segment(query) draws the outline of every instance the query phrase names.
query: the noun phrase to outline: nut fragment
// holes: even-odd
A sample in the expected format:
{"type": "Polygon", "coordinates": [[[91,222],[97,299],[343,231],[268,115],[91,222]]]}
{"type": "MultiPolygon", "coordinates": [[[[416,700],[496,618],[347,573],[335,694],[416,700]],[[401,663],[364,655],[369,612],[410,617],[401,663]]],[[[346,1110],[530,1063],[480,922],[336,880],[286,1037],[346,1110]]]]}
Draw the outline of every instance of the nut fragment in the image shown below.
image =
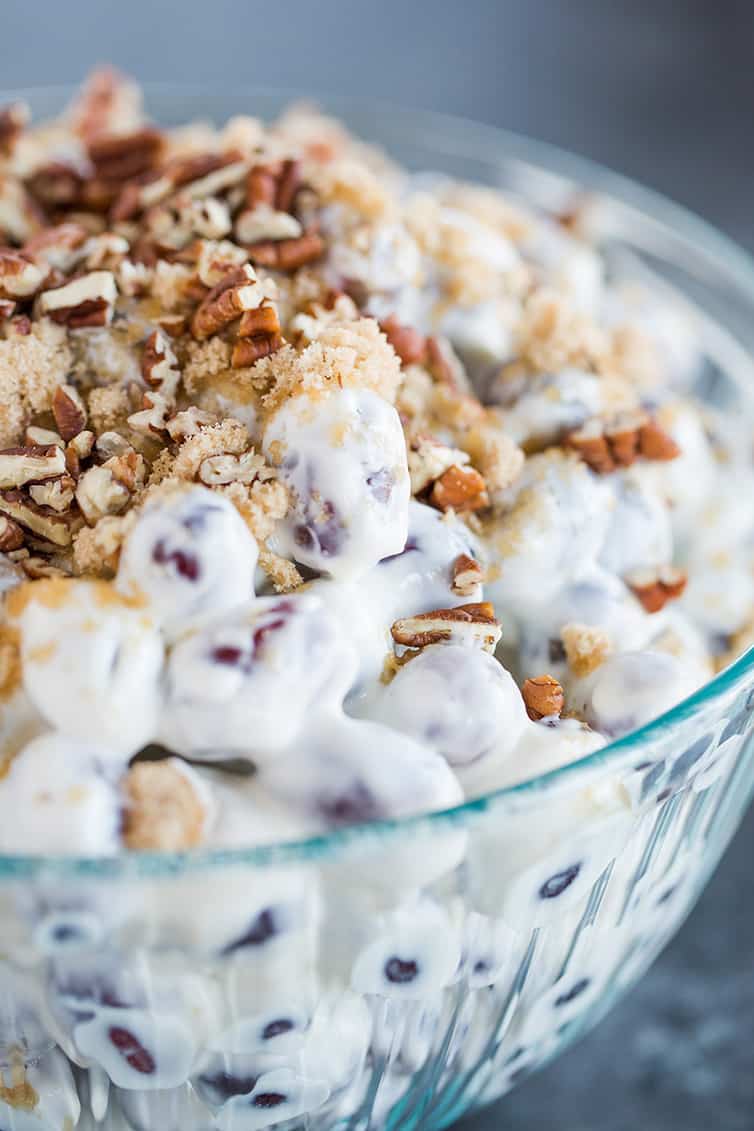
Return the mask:
{"type": "Polygon", "coordinates": [[[16,523],[4,515],[0,515],[0,552],[5,553],[19,549],[23,546],[25,537],[22,528],[16,523]]]}
{"type": "Polygon", "coordinates": [[[435,482],[430,493],[429,500],[432,505],[443,511],[451,509],[460,512],[479,510],[489,505],[489,499],[484,478],[473,468],[454,464],[435,482]]]}
{"type": "Polygon", "coordinates": [[[83,515],[87,522],[92,525],[105,515],[116,514],[126,508],[130,498],[130,491],[115,478],[112,469],[103,465],[89,468],[79,479],[76,490],[76,499],[83,515]]]}
{"type": "Polygon", "coordinates": [[[39,506],[27,498],[18,490],[0,491],[0,512],[37,536],[57,546],[66,547],[71,543],[71,531],[66,518],[39,506]]]}
{"type": "Polygon", "coordinates": [[[180,377],[180,372],[176,356],[166,336],[159,330],[155,330],[148,338],[145,344],[141,362],[141,372],[146,383],[153,387],[160,387],[162,392],[166,392],[166,384],[170,392],[174,392],[180,377]]]}
{"type": "Polygon", "coordinates": [[[191,325],[193,336],[200,340],[208,338],[239,317],[246,311],[254,309],[259,306],[265,297],[264,289],[256,280],[256,275],[252,267],[248,264],[232,271],[209,292],[194,314],[191,325]]]}
{"type": "Polygon", "coordinates": [[[29,489],[29,493],[34,502],[43,507],[48,507],[57,512],[61,513],[69,509],[74,500],[75,482],[70,475],[63,475],[47,482],[32,485],[29,489]]]}
{"type": "Polygon", "coordinates": [[[442,444],[431,436],[417,435],[411,442],[408,454],[408,465],[410,476],[412,493],[418,495],[433,483],[442,477],[444,473],[454,466],[461,466],[468,463],[469,458],[466,452],[442,444]]]}
{"type": "Polygon", "coordinates": [[[467,555],[462,553],[454,561],[451,568],[452,576],[451,589],[460,596],[472,596],[483,581],[484,572],[479,562],[467,555]]]}
{"type": "Polygon", "coordinates": [[[403,366],[415,364],[425,364],[427,357],[427,338],[414,328],[401,324],[396,315],[392,314],[380,322],[380,327],[385,334],[388,341],[400,359],[403,366]]]}
{"type": "Polygon", "coordinates": [[[250,483],[257,479],[263,460],[252,451],[238,455],[224,454],[207,457],[199,466],[198,477],[202,482],[209,486],[225,485],[233,482],[250,483]]]}
{"type": "Polygon", "coordinates": [[[25,484],[56,477],[64,473],[66,469],[64,454],[55,444],[47,447],[32,446],[11,448],[0,451],[0,488],[6,489],[23,486],[25,484]]]}
{"type": "Polygon", "coordinates": [[[161,154],[164,142],[162,133],[153,127],[145,127],[128,133],[98,134],[88,144],[88,155],[94,167],[96,176],[108,180],[126,180],[140,175],[150,170],[157,162],[161,154]]]}
{"type": "Polygon", "coordinates": [[[72,329],[108,325],[112,317],[113,307],[117,297],[117,288],[113,274],[108,271],[95,271],[84,275],[60,287],[43,292],[38,299],[40,314],[47,315],[56,322],[65,324],[72,329]]]}
{"type": "Polygon", "coordinates": [[[238,242],[245,245],[253,245],[265,241],[275,241],[297,239],[302,236],[302,226],[298,220],[284,211],[279,211],[265,203],[259,203],[254,208],[245,210],[237,217],[235,224],[235,235],[238,242]]]}
{"type": "Polygon", "coordinates": [[[639,435],[639,449],[642,456],[646,459],[660,461],[670,461],[680,456],[680,448],[672,437],[655,421],[650,419],[642,425],[639,435]]]}
{"type": "Polygon", "coordinates": [[[208,811],[187,773],[175,758],[157,762],[138,762],[129,769],[124,782],[126,801],[124,841],[129,850],[183,852],[203,843],[208,811]]]}
{"type": "Polygon", "coordinates": [[[40,289],[48,273],[47,269],[41,267],[25,254],[6,248],[0,248],[0,297],[11,299],[21,299],[28,298],[36,293],[40,289]]]}
{"type": "Polygon", "coordinates": [[[67,442],[71,440],[85,429],[87,421],[87,413],[81,396],[73,386],[67,385],[58,385],[55,390],[52,402],[52,411],[58,431],[63,440],[67,442]]]}
{"type": "Polygon", "coordinates": [[[63,448],[65,446],[61,436],[55,431],[37,426],[31,425],[27,427],[25,434],[25,444],[46,447],[53,445],[63,448]]]}
{"type": "Polygon", "coordinates": [[[643,413],[623,413],[611,421],[605,421],[595,418],[568,434],[565,439],[565,445],[576,451],[592,470],[599,474],[607,474],[619,468],[631,466],[639,457],[651,460],[667,461],[676,458],[680,453],[679,447],[668,433],[655,421],[643,413]]]}
{"type": "Polygon", "coordinates": [[[177,443],[197,433],[204,427],[217,423],[217,417],[213,414],[200,409],[195,406],[191,407],[178,413],[167,422],[166,429],[171,439],[177,443]]]}
{"type": "Polygon", "coordinates": [[[395,621],[391,628],[391,634],[396,644],[411,648],[419,648],[447,641],[470,643],[481,645],[486,651],[493,652],[501,634],[501,627],[495,616],[493,607],[488,601],[463,605],[449,609],[440,609],[395,621]]]}
{"type": "Polygon", "coordinates": [[[563,708],[565,699],[562,686],[553,676],[545,674],[525,681],[522,688],[522,694],[528,715],[533,720],[538,721],[545,718],[559,715],[563,708]]]}
{"type": "Polygon", "coordinates": [[[669,601],[679,598],[685,590],[687,583],[687,576],[685,571],[666,565],[658,570],[647,569],[634,571],[625,578],[627,584],[648,613],[655,613],[661,611],[669,601]]]}
{"type": "Polygon", "coordinates": [[[325,242],[317,232],[306,232],[298,238],[276,241],[268,240],[248,245],[248,254],[253,263],[284,272],[292,271],[317,260],[325,253],[325,242]]]}

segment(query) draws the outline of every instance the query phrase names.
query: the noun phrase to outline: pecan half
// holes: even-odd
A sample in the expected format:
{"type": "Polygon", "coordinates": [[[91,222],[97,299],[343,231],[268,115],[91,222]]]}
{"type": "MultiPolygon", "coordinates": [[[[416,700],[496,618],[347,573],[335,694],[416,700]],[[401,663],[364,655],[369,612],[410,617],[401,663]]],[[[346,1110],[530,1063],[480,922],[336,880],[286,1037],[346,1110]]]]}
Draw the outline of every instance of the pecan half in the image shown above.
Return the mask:
{"type": "Polygon", "coordinates": [[[62,439],[67,442],[71,440],[85,429],[87,421],[87,413],[81,396],[73,386],[67,385],[58,385],[55,390],[52,401],[52,411],[58,431],[62,439]]]}
{"type": "Polygon", "coordinates": [[[460,554],[454,561],[451,568],[452,580],[451,587],[454,593],[460,596],[472,596],[483,581],[484,572],[480,564],[473,558],[465,554],[460,554]]]}
{"type": "Polygon", "coordinates": [[[687,583],[687,574],[682,570],[668,565],[657,570],[646,569],[634,571],[625,578],[626,583],[648,613],[655,613],[661,611],[669,601],[679,598],[685,590],[687,583]]]}
{"type": "Polygon", "coordinates": [[[561,714],[565,702],[563,688],[553,676],[545,674],[525,681],[522,688],[522,694],[527,712],[530,718],[536,721],[561,714]]]}
{"type": "Polygon", "coordinates": [[[495,616],[493,607],[488,601],[463,605],[449,609],[440,609],[397,620],[391,627],[391,634],[396,644],[411,648],[422,648],[429,645],[455,640],[468,641],[481,645],[486,651],[493,652],[501,635],[501,627],[495,616]]]}
{"type": "Polygon", "coordinates": [[[64,454],[60,448],[54,445],[46,447],[31,446],[10,448],[0,451],[0,488],[6,489],[23,486],[28,483],[57,477],[66,471],[64,454]]]}
{"type": "Polygon", "coordinates": [[[441,510],[445,511],[452,509],[459,512],[476,511],[489,505],[489,499],[484,478],[472,467],[453,465],[436,480],[430,493],[429,500],[432,505],[441,510]]]}
{"type": "Polygon", "coordinates": [[[48,315],[53,321],[64,324],[73,329],[108,325],[112,317],[113,307],[117,297],[117,288],[113,274],[108,271],[96,271],[84,275],[60,287],[45,291],[38,298],[40,314],[48,315]]]}
{"type": "Polygon", "coordinates": [[[424,364],[427,359],[427,340],[425,336],[415,329],[401,323],[395,315],[391,314],[387,319],[382,320],[379,324],[388,341],[398,356],[403,366],[415,364],[424,364]]]}
{"type": "Polygon", "coordinates": [[[34,262],[24,253],[17,252],[7,248],[0,248],[0,297],[8,298],[14,300],[28,298],[35,294],[41,287],[48,273],[46,269],[42,268],[34,262]]]}

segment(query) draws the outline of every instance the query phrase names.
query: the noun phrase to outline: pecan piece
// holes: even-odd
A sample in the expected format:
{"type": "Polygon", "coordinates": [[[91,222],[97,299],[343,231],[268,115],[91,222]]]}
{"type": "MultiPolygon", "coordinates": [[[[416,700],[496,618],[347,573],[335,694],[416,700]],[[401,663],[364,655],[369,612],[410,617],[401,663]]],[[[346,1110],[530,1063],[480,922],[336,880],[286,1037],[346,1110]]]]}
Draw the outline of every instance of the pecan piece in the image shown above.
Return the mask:
{"type": "Polygon", "coordinates": [[[81,253],[81,249],[87,240],[87,231],[80,223],[66,222],[58,225],[43,228],[24,244],[24,253],[45,262],[51,267],[65,272],[69,271],[81,253]]]}
{"type": "Polygon", "coordinates": [[[52,445],[56,445],[61,448],[65,447],[62,437],[55,431],[37,426],[29,425],[25,432],[25,444],[28,446],[34,446],[48,447],[52,445]]]}
{"type": "Polygon", "coordinates": [[[211,290],[197,309],[192,319],[191,328],[194,337],[200,340],[208,338],[242,315],[246,311],[258,307],[264,297],[263,289],[257,282],[254,270],[247,264],[242,267],[232,271],[211,290]]]}
{"type": "Polygon", "coordinates": [[[164,392],[166,384],[170,393],[174,392],[180,378],[180,373],[176,356],[164,334],[156,329],[146,340],[141,361],[141,373],[146,383],[153,387],[160,387],[164,392]]]}
{"type": "Polygon", "coordinates": [[[29,298],[39,290],[48,274],[47,270],[40,268],[27,254],[0,247],[0,297],[15,300],[29,298]]]}
{"type": "Polygon", "coordinates": [[[19,487],[29,483],[57,477],[66,471],[64,455],[60,448],[54,445],[44,447],[31,446],[10,448],[0,451],[0,488],[6,489],[19,487]]]}
{"type": "Polygon", "coordinates": [[[608,442],[601,421],[596,419],[587,422],[578,429],[568,434],[565,439],[566,446],[573,449],[592,470],[599,474],[605,474],[614,470],[615,466],[608,442]]]}
{"type": "Polygon", "coordinates": [[[656,421],[649,419],[639,429],[639,451],[644,458],[657,461],[670,461],[680,456],[680,448],[672,437],[656,421]]]}
{"type": "Polygon", "coordinates": [[[21,527],[16,523],[5,515],[0,514],[0,552],[5,553],[19,549],[23,546],[25,536],[21,527]]]}
{"type": "Polygon", "coordinates": [[[58,385],[55,390],[52,402],[52,411],[58,431],[62,439],[67,442],[71,440],[85,429],[87,421],[87,413],[81,396],[73,386],[67,385],[58,385]]]}
{"type": "Polygon", "coordinates": [[[427,338],[415,329],[400,323],[396,315],[392,314],[386,319],[382,320],[379,324],[388,341],[401,361],[402,366],[425,363],[427,359],[427,338]]]}
{"type": "Polygon", "coordinates": [[[276,241],[268,240],[249,245],[247,249],[250,258],[253,263],[285,272],[292,271],[317,260],[324,254],[325,248],[324,239],[316,232],[304,232],[299,238],[276,241]]]}
{"type": "Polygon", "coordinates": [[[90,140],[87,148],[96,176],[106,180],[121,181],[136,177],[152,169],[160,158],[164,145],[163,133],[153,127],[145,127],[128,133],[100,134],[90,140]]]}
{"type": "Polygon", "coordinates": [[[84,275],[60,287],[45,291],[38,298],[40,314],[48,315],[53,321],[64,324],[73,329],[108,325],[112,317],[113,307],[117,297],[117,288],[113,274],[108,271],[96,271],[84,275]]]}
{"type": "Polygon", "coordinates": [[[482,567],[474,558],[462,553],[454,561],[451,568],[452,580],[451,589],[460,596],[472,596],[483,580],[484,573],[482,567]]]}
{"type": "Polygon", "coordinates": [[[37,536],[59,547],[67,547],[71,541],[71,530],[65,517],[41,507],[25,497],[19,490],[0,491],[0,512],[37,536]]]}
{"type": "Polygon", "coordinates": [[[11,156],[19,137],[29,121],[30,113],[28,105],[22,102],[16,102],[3,106],[0,110],[0,156],[11,156]]]}
{"type": "Polygon", "coordinates": [[[626,583],[648,613],[655,613],[661,611],[669,601],[679,598],[685,590],[687,583],[687,576],[685,571],[670,566],[666,566],[656,570],[647,569],[634,571],[625,578],[626,583]]]}
{"type": "Polygon", "coordinates": [[[65,474],[58,478],[42,483],[32,484],[29,488],[29,493],[34,502],[43,507],[47,507],[59,513],[66,512],[74,502],[75,482],[71,475],[65,474]]]}
{"type": "Polygon", "coordinates": [[[251,366],[260,359],[270,355],[280,349],[285,344],[281,335],[266,335],[248,338],[239,338],[234,345],[231,357],[231,364],[233,368],[245,368],[251,366]]]}
{"type": "Polygon", "coordinates": [[[116,514],[125,509],[130,499],[130,493],[127,487],[116,478],[111,468],[102,465],[89,468],[79,479],[76,490],[76,499],[83,515],[89,525],[93,525],[105,515],[116,514]]]}
{"type": "Polygon", "coordinates": [[[537,721],[545,718],[560,715],[564,705],[564,694],[562,686],[553,676],[545,674],[525,681],[522,688],[522,694],[527,712],[531,719],[537,721]]]}
{"type": "Polygon", "coordinates": [[[460,512],[479,510],[489,505],[489,499],[484,478],[473,468],[454,464],[435,481],[429,496],[430,503],[437,508],[444,511],[451,509],[460,512]]]}
{"type": "Polygon", "coordinates": [[[238,242],[245,245],[253,245],[268,241],[279,241],[297,239],[302,236],[303,230],[299,221],[287,212],[276,210],[267,203],[262,202],[240,213],[235,222],[235,235],[238,242]]]}
{"type": "Polygon", "coordinates": [[[416,435],[411,442],[408,454],[408,464],[412,493],[416,495],[421,493],[453,466],[463,466],[469,462],[468,454],[459,449],[448,447],[430,436],[424,435],[416,435]]]}
{"type": "Polygon", "coordinates": [[[391,626],[391,634],[395,643],[410,648],[422,648],[429,645],[455,640],[469,640],[482,646],[486,651],[493,652],[501,635],[501,627],[495,616],[493,607],[488,601],[462,605],[449,609],[440,609],[397,620],[391,626]]]}

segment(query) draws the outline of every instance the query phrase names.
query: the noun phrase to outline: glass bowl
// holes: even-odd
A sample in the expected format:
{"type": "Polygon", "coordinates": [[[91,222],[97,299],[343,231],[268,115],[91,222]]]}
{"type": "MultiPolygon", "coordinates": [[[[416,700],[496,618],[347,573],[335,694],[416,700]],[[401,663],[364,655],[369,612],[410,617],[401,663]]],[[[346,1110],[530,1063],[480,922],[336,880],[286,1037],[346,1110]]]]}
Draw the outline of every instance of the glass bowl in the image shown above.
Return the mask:
{"type": "MultiPolygon", "coordinates": [[[[682,923],[731,838],[750,797],[754,772],[754,655],[750,652],[665,716],[578,762],[439,814],[355,827],[304,842],[174,856],[140,855],[111,860],[0,857],[0,1127],[21,1131],[93,1126],[150,1131],[245,1131],[277,1124],[315,1129],[439,1128],[500,1095],[590,1027],[641,974],[682,923]]],[[[654,194],[571,155],[479,124],[351,100],[324,98],[320,103],[409,167],[436,171],[505,188],[554,209],[589,191],[591,219],[613,274],[674,288],[704,325],[708,352],[699,391],[729,411],[753,418],[754,269],[746,255],[701,221],[654,194]]],[[[146,93],[151,114],[168,126],[199,116],[219,120],[240,112],[273,117],[292,95],[157,87],[146,93]]],[[[40,117],[58,112],[70,91],[18,92],[40,117]]]]}

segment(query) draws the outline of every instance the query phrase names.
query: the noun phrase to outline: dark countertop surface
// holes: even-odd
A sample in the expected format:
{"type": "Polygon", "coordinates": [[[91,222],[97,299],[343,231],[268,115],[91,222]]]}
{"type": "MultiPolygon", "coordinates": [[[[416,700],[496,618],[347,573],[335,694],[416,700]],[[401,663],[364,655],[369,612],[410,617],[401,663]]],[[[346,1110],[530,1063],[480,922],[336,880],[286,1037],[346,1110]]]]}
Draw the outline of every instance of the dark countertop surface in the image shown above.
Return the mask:
{"type": "MultiPolygon", "coordinates": [[[[313,8],[309,0],[286,0],[280,5],[214,0],[211,6],[188,0],[178,21],[173,5],[134,0],[128,4],[37,1],[32,12],[27,0],[3,0],[0,42],[0,82],[5,86],[77,80],[92,62],[111,59],[141,78],[260,85],[386,96],[397,103],[438,108],[506,126],[584,153],[676,197],[754,248],[754,211],[751,188],[754,169],[754,8],[749,0],[467,0],[331,1],[313,8]]],[[[659,961],[597,1030],[498,1104],[458,1125],[460,1131],[749,1131],[754,1128],[754,903],[751,874],[754,851],[754,812],[750,814],[698,906],[659,961]]]]}

